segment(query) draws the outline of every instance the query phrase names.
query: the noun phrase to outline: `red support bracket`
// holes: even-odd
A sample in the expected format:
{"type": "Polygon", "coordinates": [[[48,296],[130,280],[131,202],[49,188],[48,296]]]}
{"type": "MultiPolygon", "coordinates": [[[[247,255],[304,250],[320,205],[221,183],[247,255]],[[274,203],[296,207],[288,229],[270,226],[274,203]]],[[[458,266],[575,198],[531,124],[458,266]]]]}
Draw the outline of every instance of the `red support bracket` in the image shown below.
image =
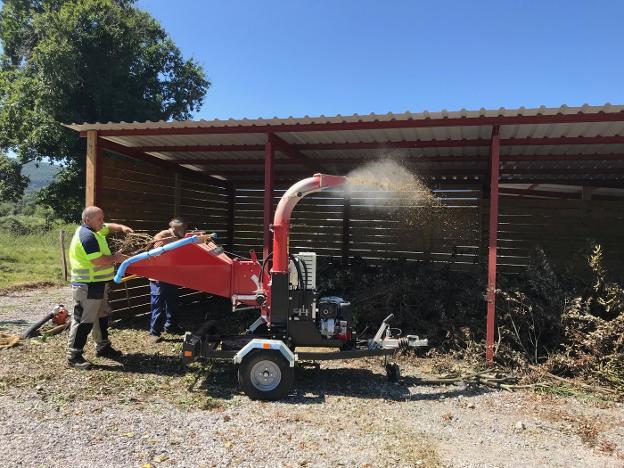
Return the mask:
{"type": "Polygon", "coordinates": [[[486,346],[486,360],[488,364],[493,364],[495,325],[496,274],[497,260],[497,236],[499,204],[499,181],[500,147],[499,126],[493,126],[490,148],[490,192],[489,225],[488,260],[488,278],[486,295],[487,307],[486,346]]]}
{"type": "Polygon", "coordinates": [[[274,134],[269,134],[269,138],[272,142],[276,149],[282,152],[290,158],[298,162],[307,169],[315,173],[324,171],[321,165],[311,159],[294,146],[274,134]]]}
{"type": "Polygon", "coordinates": [[[234,244],[235,228],[235,220],[236,198],[236,189],[232,183],[227,189],[228,209],[227,236],[228,242],[227,244],[229,252],[233,252],[235,243],[234,244]]]}

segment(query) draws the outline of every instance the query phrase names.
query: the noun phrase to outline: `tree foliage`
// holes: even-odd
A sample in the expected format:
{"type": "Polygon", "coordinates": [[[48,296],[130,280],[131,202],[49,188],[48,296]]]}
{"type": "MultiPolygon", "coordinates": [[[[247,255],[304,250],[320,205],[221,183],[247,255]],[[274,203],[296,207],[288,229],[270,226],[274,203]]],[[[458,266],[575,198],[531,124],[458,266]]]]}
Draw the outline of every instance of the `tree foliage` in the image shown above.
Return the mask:
{"type": "MultiPolygon", "coordinates": [[[[202,67],[193,59],[185,59],[161,25],[146,12],[137,8],[132,0],[5,0],[0,15],[0,39],[3,49],[0,65],[0,149],[13,151],[22,163],[47,157],[54,161],[63,161],[67,166],[57,179],[56,185],[45,193],[71,197],[70,204],[83,202],[68,192],[82,193],[85,144],[75,133],[63,127],[62,123],[186,119],[200,108],[209,85],[202,67]]],[[[59,196],[46,199],[59,212],[67,208],[58,204],[59,196]]]]}
{"type": "Polygon", "coordinates": [[[20,200],[28,183],[28,178],[21,174],[21,165],[14,159],[9,158],[4,155],[0,154],[0,202],[16,202],[20,200]]]}

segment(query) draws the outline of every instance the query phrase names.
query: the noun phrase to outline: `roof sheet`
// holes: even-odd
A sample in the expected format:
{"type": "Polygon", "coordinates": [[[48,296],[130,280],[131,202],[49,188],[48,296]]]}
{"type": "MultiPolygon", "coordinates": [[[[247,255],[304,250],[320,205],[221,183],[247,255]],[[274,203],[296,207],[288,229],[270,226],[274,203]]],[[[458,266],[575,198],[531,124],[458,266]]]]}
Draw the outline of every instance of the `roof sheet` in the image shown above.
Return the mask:
{"type": "Polygon", "coordinates": [[[407,111],[403,113],[371,114],[364,115],[356,114],[348,116],[326,116],[322,115],[314,117],[309,116],[281,118],[276,117],[270,118],[259,117],[255,119],[229,119],[173,121],[121,122],[69,124],[68,127],[78,131],[95,130],[174,128],[219,127],[285,125],[308,124],[363,122],[402,120],[416,120],[450,118],[504,117],[547,115],[569,115],[581,113],[588,114],[624,112],[624,105],[612,105],[608,103],[601,106],[591,106],[587,104],[576,107],[564,105],[557,108],[550,108],[543,106],[536,108],[526,108],[508,109],[504,108],[471,110],[461,109],[457,111],[449,111],[445,109],[438,112],[425,111],[417,113],[407,111]]]}
{"type": "MultiPolygon", "coordinates": [[[[77,131],[97,130],[104,139],[126,147],[139,149],[154,157],[185,165],[189,168],[211,174],[222,174],[230,180],[262,179],[264,154],[262,147],[266,141],[265,127],[289,144],[298,146],[303,154],[329,171],[345,172],[367,160],[395,157],[437,180],[451,179],[469,181],[479,180],[487,175],[487,162],[492,126],[474,121],[464,125],[461,120],[449,123],[448,119],[503,118],[501,129],[501,181],[528,180],[577,183],[587,181],[610,183],[621,181],[624,185],[624,163],[614,160],[624,154],[624,105],[588,106],[547,108],[487,109],[411,113],[332,116],[183,121],[96,123],[71,124],[66,126],[77,131]],[[432,126],[398,126],[393,124],[391,129],[348,125],[355,122],[395,123],[424,121],[430,119],[445,119],[432,126]],[[385,144],[417,141],[419,147],[391,149],[352,148],[353,144],[385,144]],[[508,124],[503,119],[533,116],[555,116],[546,123],[516,123],[517,119],[508,124]],[[589,121],[567,121],[561,124],[556,116],[580,116],[589,121]],[[565,140],[601,137],[599,141],[590,142],[565,140]],[[184,134],[172,134],[176,129],[198,129],[184,134]],[[350,145],[349,149],[327,149],[337,144],[350,145]],[[603,160],[596,158],[582,158],[586,155],[610,155],[603,160]],[[516,161],[514,157],[540,158],[532,161],[516,161]],[[604,137],[622,137],[616,142],[605,142],[604,137]],[[326,145],[322,148],[306,148],[306,145],[326,145]],[[197,146],[210,147],[210,151],[199,151],[197,146]],[[166,147],[187,147],[168,151],[166,147]],[[227,129],[235,129],[237,133],[227,133],[227,129]],[[240,145],[252,145],[242,151],[240,145]],[[146,147],[159,147],[156,152],[146,147]],[[565,160],[555,160],[565,156],[570,156],[565,160]],[[326,131],[324,124],[332,124],[326,131]],[[237,147],[228,149],[229,144],[237,147]]],[[[303,173],[305,169],[277,152],[278,177],[294,177],[297,170],[303,173]]]]}

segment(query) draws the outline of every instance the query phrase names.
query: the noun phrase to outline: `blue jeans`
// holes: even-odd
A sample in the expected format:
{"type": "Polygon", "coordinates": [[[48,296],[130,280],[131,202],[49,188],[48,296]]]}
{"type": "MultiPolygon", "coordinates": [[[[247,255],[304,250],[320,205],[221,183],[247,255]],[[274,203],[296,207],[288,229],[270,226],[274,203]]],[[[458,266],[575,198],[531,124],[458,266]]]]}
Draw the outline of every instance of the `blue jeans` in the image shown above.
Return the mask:
{"type": "Polygon", "coordinates": [[[151,303],[150,335],[159,336],[163,329],[163,320],[165,331],[172,327],[176,326],[177,310],[178,305],[177,286],[159,281],[150,281],[151,303]]]}

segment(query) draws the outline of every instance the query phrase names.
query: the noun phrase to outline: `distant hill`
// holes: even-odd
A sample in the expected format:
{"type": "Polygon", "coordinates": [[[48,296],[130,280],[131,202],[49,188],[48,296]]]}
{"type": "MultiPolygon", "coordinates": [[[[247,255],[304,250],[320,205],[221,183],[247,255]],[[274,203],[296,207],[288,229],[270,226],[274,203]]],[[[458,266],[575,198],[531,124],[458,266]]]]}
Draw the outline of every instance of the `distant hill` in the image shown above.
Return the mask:
{"type": "Polygon", "coordinates": [[[44,162],[37,163],[31,162],[23,166],[22,170],[22,174],[30,178],[30,182],[25,192],[35,192],[50,184],[56,174],[60,169],[58,166],[44,162]]]}

